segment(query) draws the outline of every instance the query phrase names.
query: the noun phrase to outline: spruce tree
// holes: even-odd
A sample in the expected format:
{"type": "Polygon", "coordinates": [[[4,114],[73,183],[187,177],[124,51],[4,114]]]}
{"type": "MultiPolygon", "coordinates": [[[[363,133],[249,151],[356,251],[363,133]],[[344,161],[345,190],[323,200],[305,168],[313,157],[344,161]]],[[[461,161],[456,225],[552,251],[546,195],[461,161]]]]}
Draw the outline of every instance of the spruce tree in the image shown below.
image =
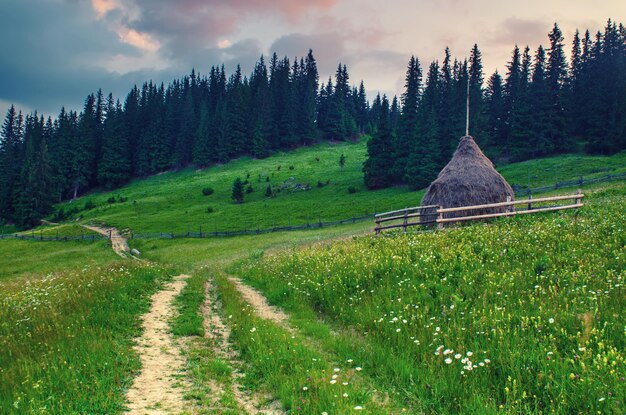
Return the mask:
{"type": "Polygon", "coordinates": [[[363,168],[365,185],[370,189],[378,189],[387,187],[391,185],[393,181],[393,177],[390,172],[394,162],[393,158],[392,147],[394,141],[394,137],[390,123],[390,114],[389,103],[387,97],[383,96],[381,105],[381,109],[377,126],[377,130],[367,144],[368,158],[365,162],[363,168]]]}
{"type": "Polygon", "coordinates": [[[412,189],[419,189],[427,186],[436,176],[439,169],[439,161],[441,157],[439,130],[439,116],[441,95],[442,91],[439,75],[439,68],[436,62],[432,62],[429,68],[426,87],[422,96],[418,110],[418,128],[416,138],[411,147],[404,178],[405,183],[412,189]]]}
{"type": "Polygon", "coordinates": [[[102,156],[98,169],[98,179],[100,184],[106,189],[114,189],[126,183],[130,178],[131,172],[130,157],[130,150],[126,133],[124,130],[123,114],[120,102],[115,103],[112,94],[108,95],[106,107],[106,116],[103,129],[102,156]]]}
{"type": "Polygon", "coordinates": [[[232,188],[232,193],[231,197],[234,202],[237,203],[243,203],[244,199],[244,187],[243,183],[239,177],[237,177],[234,182],[232,188]]]}
{"type": "Polygon", "coordinates": [[[412,56],[409,61],[405,78],[405,90],[401,97],[402,103],[402,110],[398,124],[398,129],[393,149],[394,153],[394,163],[392,172],[395,181],[402,181],[406,172],[409,155],[418,137],[418,108],[420,100],[422,84],[422,72],[418,58],[412,56]]]}
{"type": "Polygon", "coordinates": [[[52,188],[50,181],[51,177],[50,163],[48,155],[46,138],[52,133],[47,129],[51,127],[51,122],[45,126],[43,118],[39,119],[37,113],[26,117],[24,132],[24,142],[25,152],[19,180],[14,192],[15,222],[20,228],[28,228],[38,225],[41,218],[52,211],[53,196],[50,192],[52,188]]]}
{"type": "Polygon", "coordinates": [[[23,162],[23,121],[21,113],[18,113],[13,105],[12,105],[7,112],[0,134],[0,221],[12,221],[15,211],[13,203],[13,194],[16,189],[20,174],[20,169],[23,162]]]}
{"type": "Polygon", "coordinates": [[[563,48],[563,36],[561,30],[555,22],[553,29],[549,34],[550,46],[548,53],[546,71],[547,103],[547,110],[545,127],[547,139],[550,143],[550,147],[546,152],[556,151],[559,152],[567,151],[571,144],[567,138],[566,131],[566,122],[564,108],[563,88],[566,81],[567,73],[567,64],[563,48]]]}

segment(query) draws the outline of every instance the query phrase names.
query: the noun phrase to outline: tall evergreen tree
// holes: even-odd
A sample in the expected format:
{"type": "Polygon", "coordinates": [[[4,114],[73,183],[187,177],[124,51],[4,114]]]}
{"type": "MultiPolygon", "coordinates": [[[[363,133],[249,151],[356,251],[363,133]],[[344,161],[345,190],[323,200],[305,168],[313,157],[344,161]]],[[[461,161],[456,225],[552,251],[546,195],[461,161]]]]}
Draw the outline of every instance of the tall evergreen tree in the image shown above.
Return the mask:
{"type": "Polygon", "coordinates": [[[51,212],[53,199],[50,193],[52,187],[50,182],[51,174],[46,139],[52,133],[46,129],[51,128],[51,122],[45,126],[43,118],[39,119],[37,113],[26,117],[24,133],[24,142],[25,150],[24,159],[18,183],[14,193],[15,223],[22,228],[32,227],[38,224],[40,218],[51,212]]]}
{"type": "Polygon", "coordinates": [[[571,144],[567,138],[563,91],[567,76],[567,64],[563,48],[563,36],[561,31],[556,22],[553,28],[549,35],[550,45],[547,62],[546,71],[547,105],[546,122],[544,126],[548,142],[550,142],[550,148],[547,152],[554,151],[560,152],[567,151],[571,144]]]}
{"type": "Polygon", "coordinates": [[[405,78],[405,90],[401,97],[402,103],[402,111],[399,123],[396,142],[394,144],[394,160],[393,175],[398,180],[402,180],[405,174],[409,155],[418,137],[418,109],[420,100],[422,85],[422,71],[418,58],[412,56],[409,61],[405,78]]]}
{"type": "Polygon", "coordinates": [[[11,221],[15,212],[13,204],[13,193],[15,192],[20,173],[20,169],[23,162],[22,142],[23,138],[23,121],[21,113],[18,113],[13,105],[12,105],[7,112],[0,134],[0,220],[11,221]]]}
{"type": "Polygon", "coordinates": [[[418,189],[426,187],[436,176],[442,160],[439,144],[447,144],[440,140],[440,129],[439,117],[442,89],[442,84],[439,74],[439,67],[436,62],[432,62],[428,71],[426,87],[421,98],[417,116],[418,124],[417,139],[412,143],[405,173],[404,180],[412,189],[418,189]]]}
{"type": "Polygon", "coordinates": [[[387,97],[383,95],[381,107],[376,131],[367,144],[368,158],[365,162],[363,168],[365,185],[370,189],[377,189],[387,187],[392,184],[393,178],[391,171],[394,162],[393,157],[392,146],[395,139],[391,128],[389,103],[387,97]]]}
{"type": "Polygon", "coordinates": [[[130,152],[127,136],[124,130],[123,113],[120,102],[115,103],[112,94],[108,94],[106,106],[106,116],[103,129],[102,156],[101,161],[98,167],[98,179],[100,184],[106,189],[113,189],[118,187],[125,183],[129,180],[131,175],[130,152]]]}

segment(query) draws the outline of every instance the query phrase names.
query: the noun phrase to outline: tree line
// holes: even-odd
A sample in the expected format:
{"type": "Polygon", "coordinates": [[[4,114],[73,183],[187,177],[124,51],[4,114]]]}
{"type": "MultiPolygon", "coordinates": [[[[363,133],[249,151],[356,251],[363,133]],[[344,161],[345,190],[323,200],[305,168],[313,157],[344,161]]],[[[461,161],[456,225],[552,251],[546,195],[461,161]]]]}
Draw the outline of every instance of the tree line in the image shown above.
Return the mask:
{"type": "Polygon", "coordinates": [[[293,61],[273,55],[268,66],[262,55],[249,76],[243,76],[239,66],[228,77],[223,66],[211,68],[208,75],[202,76],[194,72],[165,86],[146,81],[140,88],[136,86],[127,94],[123,104],[111,95],[104,96],[101,90],[87,96],[82,112],[61,110],[56,119],[42,117],[35,112],[24,116],[11,106],[0,131],[0,222],[14,223],[20,227],[35,226],[40,219],[51,212],[53,203],[76,197],[94,188],[114,189],[135,178],[192,165],[202,167],[226,162],[243,154],[263,158],[275,151],[311,144],[321,139],[338,140],[352,139],[369,130],[369,109],[363,82],[358,87],[350,86],[347,66],[339,64],[334,77],[320,85],[317,63],[311,49],[306,56],[293,61]]]}
{"type": "Polygon", "coordinates": [[[513,162],[562,153],[581,151],[591,154],[610,154],[626,149],[626,28],[609,20],[605,28],[592,36],[588,30],[581,36],[577,30],[572,41],[570,59],[566,58],[563,34],[556,22],[548,36],[549,48],[540,46],[532,53],[527,45],[523,50],[515,46],[504,77],[496,70],[485,83],[480,49],[475,44],[467,61],[452,60],[448,48],[441,64],[437,61],[431,62],[425,75],[418,57],[410,57],[405,80],[405,90],[400,100],[377,96],[371,105],[372,116],[376,118],[375,131],[368,144],[368,158],[363,167],[365,184],[370,188],[380,188],[404,183],[415,189],[427,187],[449,160],[465,130],[466,100],[469,88],[470,110],[470,133],[488,156],[497,162],[513,162]]]}

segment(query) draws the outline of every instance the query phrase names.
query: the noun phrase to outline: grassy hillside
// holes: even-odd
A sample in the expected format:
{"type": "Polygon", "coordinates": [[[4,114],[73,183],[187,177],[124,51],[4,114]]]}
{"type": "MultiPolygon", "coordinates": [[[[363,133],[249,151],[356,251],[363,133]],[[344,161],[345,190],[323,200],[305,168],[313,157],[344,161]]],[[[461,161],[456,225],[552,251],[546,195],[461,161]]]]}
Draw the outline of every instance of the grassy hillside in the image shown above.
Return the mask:
{"type": "Polygon", "coordinates": [[[294,250],[251,260],[236,272],[264,291],[270,301],[289,310],[302,327],[344,358],[352,359],[390,394],[408,406],[411,413],[623,413],[625,400],[626,348],[623,319],[626,272],[626,242],[625,185],[615,183],[590,196],[585,207],[577,214],[571,212],[520,217],[439,232],[382,237],[368,236],[302,250],[294,250]],[[340,336],[329,336],[315,326],[317,317],[329,322],[340,336]]]}
{"type": "MultiPolygon", "coordinates": [[[[398,187],[369,192],[363,185],[362,165],[366,157],[366,145],[363,139],[360,143],[325,143],[309,148],[302,148],[290,153],[281,153],[262,160],[240,159],[222,166],[217,166],[202,170],[189,170],[167,173],[134,182],[113,192],[88,195],[79,200],[61,205],[64,210],[77,209],[81,210],[76,216],[84,220],[96,219],[119,228],[130,228],[137,233],[148,232],[197,232],[202,225],[203,231],[251,229],[312,223],[350,218],[419,204],[423,195],[423,191],[413,192],[404,187],[398,187]],[[231,199],[232,184],[236,177],[247,180],[254,191],[245,195],[245,204],[234,204],[231,199]],[[269,184],[277,193],[270,199],[264,195],[269,184]],[[207,197],[201,194],[204,188],[210,188],[215,192],[207,197]],[[341,168],[338,161],[342,153],[346,156],[345,166],[341,168]],[[89,200],[97,206],[93,209],[82,210],[89,200]],[[310,190],[298,190],[305,186],[310,190]],[[349,193],[351,187],[355,192],[349,193]]],[[[531,187],[543,185],[594,174],[599,175],[609,172],[626,172],[626,152],[610,157],[563,156],[509,165],[500,170],[511,183],[527,185],[529,175],[531,187]]]]}

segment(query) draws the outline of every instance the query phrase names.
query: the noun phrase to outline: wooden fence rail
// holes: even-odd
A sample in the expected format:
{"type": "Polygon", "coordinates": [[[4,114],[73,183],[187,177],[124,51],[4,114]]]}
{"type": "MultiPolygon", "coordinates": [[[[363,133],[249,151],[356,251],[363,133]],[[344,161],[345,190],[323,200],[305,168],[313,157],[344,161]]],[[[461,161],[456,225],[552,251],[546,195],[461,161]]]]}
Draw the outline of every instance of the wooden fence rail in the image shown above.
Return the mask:
{"type": "Polygon", "coordinates": [[[579,208],[583,206],[582,199],[584,195],[579,190],[576,194],[532,199],[532,195],[527,199],[488,204],[446,208],[434,205],[413,207],[379,214],[375,215],[375,231],[378,236],[383,230],[398,228],[402,228],[405,233],[408,226],[426,225],[436,223],[440,229],[447,223],[494,218],[563,210],[579,208]],[[504,207],[507,207],[506,211],[502,212],[454,217],[444,217],[445,214],[504,207]],[[533,207],[533,204],[551,202],[556,202],[566,200],[574,200],[573,204],[554,206],[547,206],[533,207]],[[433,219],[420,220],[415,222],[409,222],[409,219],[415,217],[433,217],[433,219]],[[515,209],[515,205],[527,205],[527,209],[519,210],[515,209]],[[385,224],[393,221],[402,221],[402,223],[385,224]]]}

